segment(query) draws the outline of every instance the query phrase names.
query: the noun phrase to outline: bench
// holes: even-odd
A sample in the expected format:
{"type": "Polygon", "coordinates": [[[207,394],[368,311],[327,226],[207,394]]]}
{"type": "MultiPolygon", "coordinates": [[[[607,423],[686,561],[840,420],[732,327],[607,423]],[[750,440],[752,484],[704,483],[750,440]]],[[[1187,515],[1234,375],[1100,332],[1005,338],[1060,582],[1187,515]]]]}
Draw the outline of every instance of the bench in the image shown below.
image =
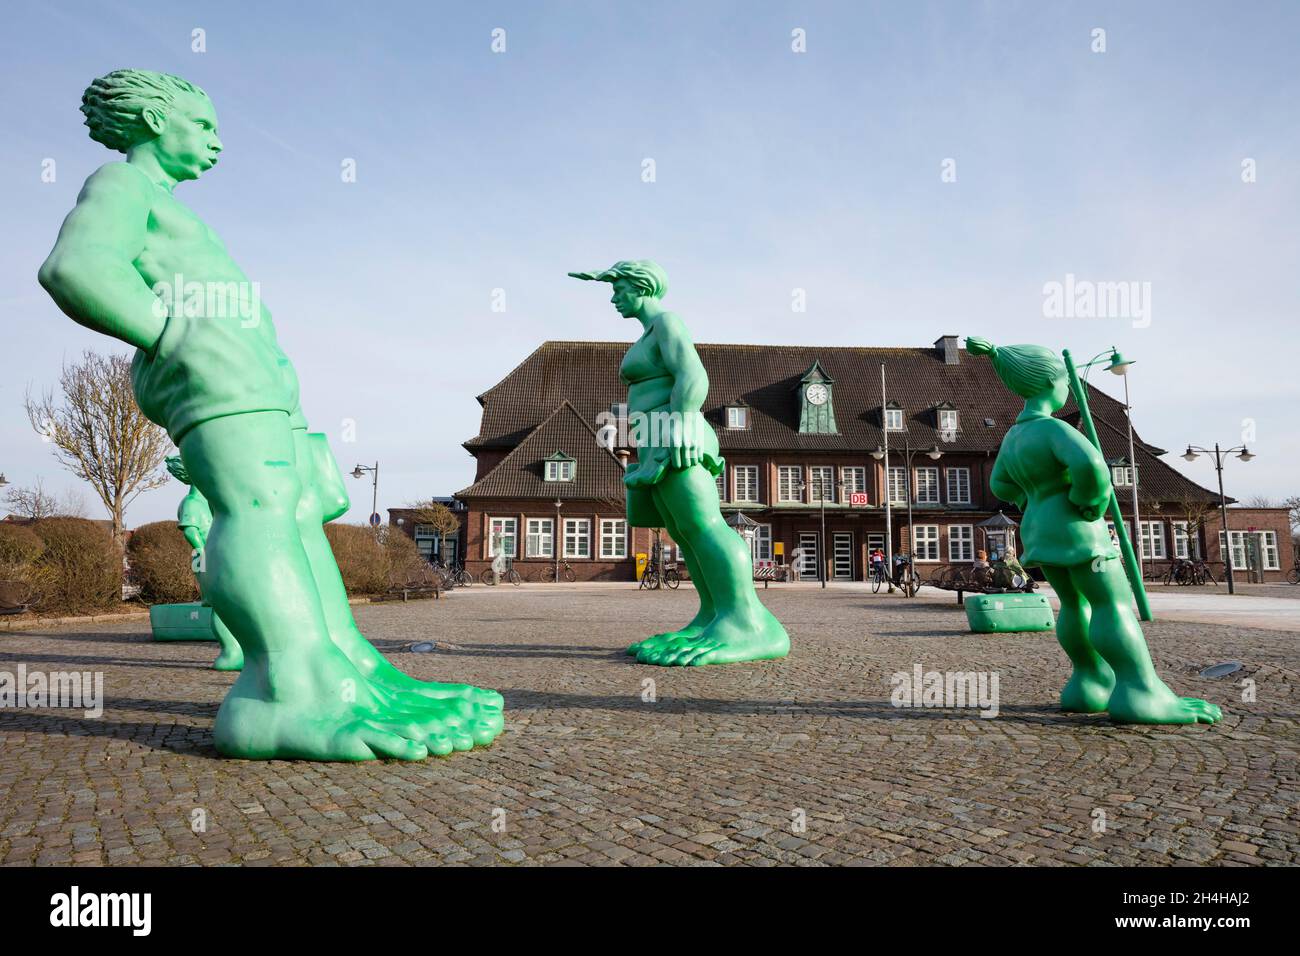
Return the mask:
{"type": "Polygon", "coordinates": [[[27,612],[38,602],[38,596],[28,583],[17,581],[0,581],[0,615],[15,615],[27,612]]]}
{"type": "Polygon", "coordinates": [[[425,565],[418,568],[407,568],[390,574],[386,598],[395,599],[400,595],[402,601],[406,602],[413,596],[418,597],[431,596],[435,599],[440,599],[442,588],[442,579],[431,566],[425,565]]]}

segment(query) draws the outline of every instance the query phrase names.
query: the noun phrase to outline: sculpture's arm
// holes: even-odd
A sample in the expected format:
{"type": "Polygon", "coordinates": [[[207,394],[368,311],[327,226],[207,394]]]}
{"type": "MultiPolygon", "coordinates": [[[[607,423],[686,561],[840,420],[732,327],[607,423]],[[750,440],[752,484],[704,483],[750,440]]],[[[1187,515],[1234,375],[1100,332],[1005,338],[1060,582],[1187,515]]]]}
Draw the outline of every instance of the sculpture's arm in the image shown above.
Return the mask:
{"type": "Polygon", "coordinates": [[[1058,460],[1067,468],[1070,481],[1069,500],[1078,507],[1084,518],[1090,521],[1099,517],[1105,510],[1110,501],[1111,491],[1109,471],[1099,451],[1080,432],[1062,422],[1059,427],[1052,430],[1052,449],[1058,460]]]}
{"type": "Polygon", "coordinates": [[[205,546],[205,540],[203,535],[198,528],[192,525],[181,526],[181,530],[187,542],[191,544],[192,548],[197,551],[202,551],[205,546]]]}
{"type": "Polygon", "coordinates": [[[990,477],[990,490],[1000,500],[1012,503],[1023,512],[1027,502],[1027,495],[1025,491],[1020,485],[1013,481],[1001,464],[1002,460],[1000,456],[995,461],[990,477]]]}
{"type": "Polygon", "coordinates": [[[675,467],[687,467],[701,461],[701,430],[708,427],[700,412],[707,395],[709,385],[707,374],[684,324],[674,313],[666,312],[659,319],[657,325],[657,338],[661,357],[666,370],[673,376],[674,385],[670,399],[670,412],[681,414],[682,426],[681,438],[673,443],[671,463],[675,467]]]}
{"type": "Polygon", "coordinates": [[[157,313],[158,300],[132,264],[144,249],[153,188],[144,176],[124,163],[110,163],[90,175],[62,227],[54,248],[39,270],[38,280],[65,314],[82,325],[148,351],[156,344],[165,324],[165,317],[157,313]]]}

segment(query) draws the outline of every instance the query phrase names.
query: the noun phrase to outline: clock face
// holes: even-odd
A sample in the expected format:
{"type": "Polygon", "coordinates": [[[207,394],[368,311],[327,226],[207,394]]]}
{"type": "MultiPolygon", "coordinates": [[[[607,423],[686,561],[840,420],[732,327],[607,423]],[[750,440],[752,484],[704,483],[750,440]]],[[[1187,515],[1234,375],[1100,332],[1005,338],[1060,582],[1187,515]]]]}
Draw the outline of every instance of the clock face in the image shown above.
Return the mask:
{"type": "Polygon", "coordinates": [[[815,406],[820,406],[826,403],[829,396],[827,387],[823,384],[817,383],[807,387],[805,395],[808,401],[815,406]]]}

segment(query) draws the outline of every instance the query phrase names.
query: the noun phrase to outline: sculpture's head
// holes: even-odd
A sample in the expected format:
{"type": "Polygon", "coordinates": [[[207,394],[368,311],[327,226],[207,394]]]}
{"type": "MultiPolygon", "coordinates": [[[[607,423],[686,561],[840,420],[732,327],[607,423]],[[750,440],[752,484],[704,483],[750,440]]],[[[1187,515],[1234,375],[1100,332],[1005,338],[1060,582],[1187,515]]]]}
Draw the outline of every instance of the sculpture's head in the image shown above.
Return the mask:
{"type": "Polygon", "coordinates": [[[174,75],[141,70],[116,70],[93,81],[84,94],[81,108],[92,139],[125,154],[136,148],[148,148],[156,157],[163,171],[177,181],[194,179],[214,165],[222,148],[217,132],[217,120],[213,105],[203,90],[174,75]]]}
{"type": "Polygon", "coordinates": [[[975,355],[989,355],[1000,379],[1016,394],[1026,399],[1045,398],[1054,412],[1064,406],[1069,391],[1067,373],[1063,360],[1054,352],[1042,346],[1034,345],[1020,345],[997,347],[987,340],[976,337],[968,337],[966,343],[968,352],[975,355]]]}
{"type": "Polygon", "coordinates": [[[181,457],[177,456],[170,456],[165,459],[165,464],[167,469],[173,476],[186,485],[192,484],[181,457]]]}
{"type": "Polygon", "coordinates": [[[640,314],[644,299],[660,299],[667,293],[667,275],[658,264],[650,260],[624,260],[616,263],[607,270],[592,272],[569,272],[570,276],[585,280],[609,282],[614,286],[611,302],[622,317],[632,317],[640,314]]]}

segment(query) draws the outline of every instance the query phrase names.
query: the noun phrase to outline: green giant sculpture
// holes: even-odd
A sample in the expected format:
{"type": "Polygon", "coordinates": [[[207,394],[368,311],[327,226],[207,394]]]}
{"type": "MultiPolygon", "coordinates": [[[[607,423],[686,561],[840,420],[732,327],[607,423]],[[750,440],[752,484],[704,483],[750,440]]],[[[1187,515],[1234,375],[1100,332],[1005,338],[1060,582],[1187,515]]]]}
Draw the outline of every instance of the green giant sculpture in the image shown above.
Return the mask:
{"type": "Polygon", "coordinates": [[[213,168],[221,151],[214,108],[204,91],[173,75],[122,69],[95,80],[84,94],[82,110],[92,138],[127,158],[104,165],[89,177],[40,272],[39,281],[65,313],[81,324],[134,346],[133,385],[141,410],[170,433],[194,485],[211,506],[213,521],[205,543],[205,595],[244,651],[245,665],[219,709],[213,735],[218,752],[233,757],[330,760],[417,759],[490,743],[503,729],[502,696],[470,686],[421,683],[398,671],[356,629],[321,522],[347,506],[336,468],[321,437],[308,435],[299,402],[297,378],[258,293],[212,230],[173,196],[174,187],[213,168]],[[332,470],[337,486],[320,475],[332,470]]]}
{"type": "Polygon", "coordinates": [[[989,355],[1001,380],[1026,403],[1003,440],[989,482],[996,497],[1014,503],[1023,511],[1021,564],[1040,567],[1061,602],[1056,634],[1074,669],[1060,697],[1063,711],[1107,713],[1117,722],[1156,724],[1214,723],[1222,717],[1219,707],[1200,699],[1178,697],[1156,674],[1140,625],[1132,609],[1130,585],[1103,517],[1112,495],[1109,471],[1099,451],[1073,427],[1053,415],[1064,406],[1069,390],[1066,364],[1053,351],[1037,345],[996,347],[986,340],[970,337],[966,346],[973,355],[989,355]]]}
{"type": "Polygon", "coordinates": [[[621,261],[604,271],[568,273],[575,278],[612,283],[612,304],[622,317],[638,319],[644,331],[623,358],[619,374],[628,388],[628,420],[639,455],[624,477],[629,527],[665,528],[680,548],[701,601],[698,612],[684,628],[648,637],[628,649],[640,662],[662,665],[704,665],[779,658],[789,653],[789,638],[782,624],[759,602],[753,583],[752,559],[745,541],[723,522],[715,479],[725,468],[716,435],[700,411],[708,391],[708,377],[683,321],[661,305],[668,284],[663,268],[650,260],[621,261]]]}
{"type": "MultiPolygon", "coordinates": [[[[212,511],[202,494],[191,482],[179,455],[166,458],[166,465],[170,473],[190,488],[178,507],[177,525],[193,549],[192,569],[198,584],[203,605],[210,608],[210,603],[204,595],[206,539],[212,523],[212,511]]],[[[220,652],[213,664],[213,669],[233,671],[241,670],[243,666],[243,653],[237,641],[216,613],[210,613],[211,632],[220,645],[220,652]]]]}

